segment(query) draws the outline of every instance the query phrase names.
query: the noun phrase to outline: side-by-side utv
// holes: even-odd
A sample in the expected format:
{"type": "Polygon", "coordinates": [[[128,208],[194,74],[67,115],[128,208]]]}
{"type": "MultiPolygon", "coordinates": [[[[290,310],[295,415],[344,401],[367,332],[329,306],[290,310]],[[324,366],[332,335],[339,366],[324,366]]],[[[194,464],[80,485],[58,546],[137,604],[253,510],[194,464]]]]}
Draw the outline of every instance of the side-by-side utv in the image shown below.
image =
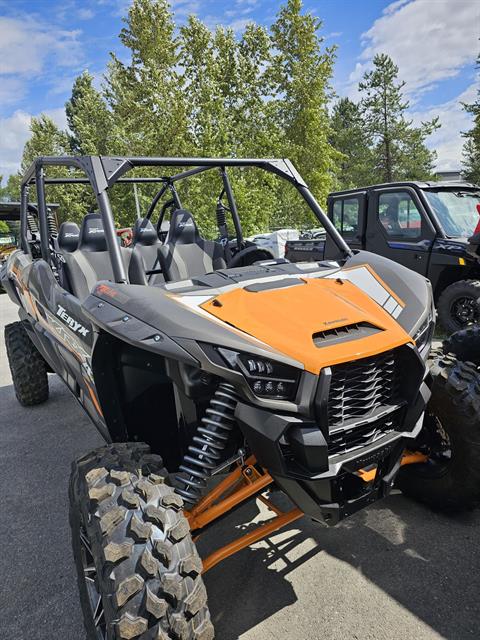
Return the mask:
{"type": "Polygon", "coordinates": [[[70,524],[88,639],[211,640],[214,636],[202,574],[224,559],[304,515],[330,526],[387,495],[395,482],[406,493],[435,506],[456,508],[473,505],[479,494],[478,379],[476,368],[442,356],[427,368],[435,315],[430,284],[424,277],[381,256],[348,248],[289,160],[179,158],[42,157],[26,173],[22,182],[20,248],[10,256],[2,272],[2,285],[19,308],[20,321],[6,327],[6,343],[15,391],[20,404],[33,405],[47,400],[49,372],[60,376],[108,443],[73,463],[70,487],[70,524]],[[233,188],[232,174],[242,172],[242,181],[251,171],[268,172],[287,182],[324,227],[335,260],[291,264],[244,240],[233,188]],[[273,518],[200,560],[194,541],[217,520],[254,496],[272,510],[273,518]],[[45,188],[56,183],[90,185],[99,210],[86,213],[80,226],[64,221],[57,233],[48,226],[45,188]],[[135,183],[157,186],[145,218],[135,221],[131,247],[119,245],[109,194],[118,184],[135,183]],[[190,180],[200,180],[205,173],[218,176],[218,192],[212,194],[212,219],[217,215],[218,238],[204,239],[185,198],[190,180]],[[36,188],[38,231],[27,224],[30,191],[36,188]],[[273,488],[284,492],[294,504],[284,512],[274,502],[273,488]],[[72,173],[53,178],[51,169],[68,166],[72,173]],[[165,238],[164,219],[171,221],[165,238]]]}

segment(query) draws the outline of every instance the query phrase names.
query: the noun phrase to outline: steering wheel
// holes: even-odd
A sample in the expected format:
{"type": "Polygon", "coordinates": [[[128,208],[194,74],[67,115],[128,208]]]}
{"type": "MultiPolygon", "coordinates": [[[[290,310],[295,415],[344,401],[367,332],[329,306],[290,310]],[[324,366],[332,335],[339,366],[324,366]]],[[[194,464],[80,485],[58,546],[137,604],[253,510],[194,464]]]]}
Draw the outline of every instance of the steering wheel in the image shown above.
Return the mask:
{"type": "Polygon", "coordinates": [[[175,206],[175,201],[172,199],[163,204],[156,226],[156,232],[159,239],[164,242],[166,238],[167,232],[162,231],[161,227],[165,217],[168,208],[175,206]]]}
{"type": "Polygon", "coordinates": [[[261,248],[254,244],[247,246],[236,253],[228,263],[227,268],[232,268],[251,265],[256,262],[267,260],[275,260],[274,256],[268,249],[261,248]]]}

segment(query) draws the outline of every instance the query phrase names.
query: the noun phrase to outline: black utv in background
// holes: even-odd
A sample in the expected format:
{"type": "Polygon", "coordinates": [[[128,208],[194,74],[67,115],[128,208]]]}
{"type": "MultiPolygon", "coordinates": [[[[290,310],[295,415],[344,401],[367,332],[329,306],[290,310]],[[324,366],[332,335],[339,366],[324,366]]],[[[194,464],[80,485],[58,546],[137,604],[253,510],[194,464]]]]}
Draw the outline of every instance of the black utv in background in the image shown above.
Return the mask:
{"type": "MultiPolygon", "coordinates": [[[[479,321],[480,273],[478,246],[470,243],[469,238],[478,232],[477,226],[480,220],[480,187],[462,182],[397,182],[370,186],[365,188],[332,193],[328,199],[328,216],[351,248],[366,250],[387,257],[425,276],[431,281],[440,322],[448,334],[479,321]]],[[[285,256],[290,261],[318,260],[333,257],[334,250],[324,238],[313,238],[287,242],[285,256]]]]}

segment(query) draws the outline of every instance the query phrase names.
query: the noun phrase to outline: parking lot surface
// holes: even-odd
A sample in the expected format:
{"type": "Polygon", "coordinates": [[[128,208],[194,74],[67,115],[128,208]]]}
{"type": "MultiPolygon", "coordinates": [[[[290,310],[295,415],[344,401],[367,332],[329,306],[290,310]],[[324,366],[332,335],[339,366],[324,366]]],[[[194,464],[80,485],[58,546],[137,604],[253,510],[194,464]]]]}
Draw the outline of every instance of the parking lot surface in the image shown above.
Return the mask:
{"type": "MultiPolygon", "coordinates": [[[[328,640],[416,640],[480,638],[480,510],[453,517],[436,514],[396,494],[332,528],[325,528],[304,518],[279,533],[223,562],[204,576],[218,640],[328,640]]],[[[57,376],[50,376],[50,398],[45,404],[28,409],[21,407],[15,399],[3,343],[3,325],[17,319],[16,308],[5,295],[0,295],[0,610],[0,639],[5,640],[75,640],[84,638],[69,537],[67,487],[71,459],[103,443],[102,439],[57,376]]],[[[265,515],[251,503],[211,530],[199,545],[201,554],[223,544],[265,515]]],[[[161,423],[161,416],[151,416],[152,428],[161,423]]]]}

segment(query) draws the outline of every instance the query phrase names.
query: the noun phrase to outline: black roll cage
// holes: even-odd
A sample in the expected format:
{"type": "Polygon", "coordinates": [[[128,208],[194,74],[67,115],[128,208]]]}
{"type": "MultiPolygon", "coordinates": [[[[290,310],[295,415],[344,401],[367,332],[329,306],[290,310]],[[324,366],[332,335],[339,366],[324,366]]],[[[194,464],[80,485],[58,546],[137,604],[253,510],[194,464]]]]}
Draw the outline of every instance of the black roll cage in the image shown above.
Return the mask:
{"type": "Polygon", "coordinates": [[[85,156],[44,156],[36,159],[27,170],[21,183],[21,249],[31,255],[31,250],[27,235],[27,216],[29,188],[35,184],[37,195],[42,260],[50,264],[51,258],[48,240],[47,209],[45,197],[45,184],[91,184],[103,222],[108,249],[115,281],[119,283],[129,283],[116,237],[114,220],[108,195],[108,189],[117,183],[161,183],[162,186],[152,202],[146,217],[151,216],[157,203],[169,187],[176,206],[180,208],[181,203],[174,185],[178,181],[214,168],[219,168],[223,184],[223,190],[228,202],[239,244],[242,240],[242,230],[231,185],[226,171],[226,167],[256,167],[277,175],[293,184],[345,257],[351,256],[352,252],[322,209],[289,159],[192,158],[133,157],[85,156]],[[136,167],[189,167],[184,171],[171,176],[151,177],[122,177],[127,172],[136,167]],[[44,169],[50,166],[78,168],[86,174],[86,178],[71,177],[51,178],[46,177],[44,169]]]}

